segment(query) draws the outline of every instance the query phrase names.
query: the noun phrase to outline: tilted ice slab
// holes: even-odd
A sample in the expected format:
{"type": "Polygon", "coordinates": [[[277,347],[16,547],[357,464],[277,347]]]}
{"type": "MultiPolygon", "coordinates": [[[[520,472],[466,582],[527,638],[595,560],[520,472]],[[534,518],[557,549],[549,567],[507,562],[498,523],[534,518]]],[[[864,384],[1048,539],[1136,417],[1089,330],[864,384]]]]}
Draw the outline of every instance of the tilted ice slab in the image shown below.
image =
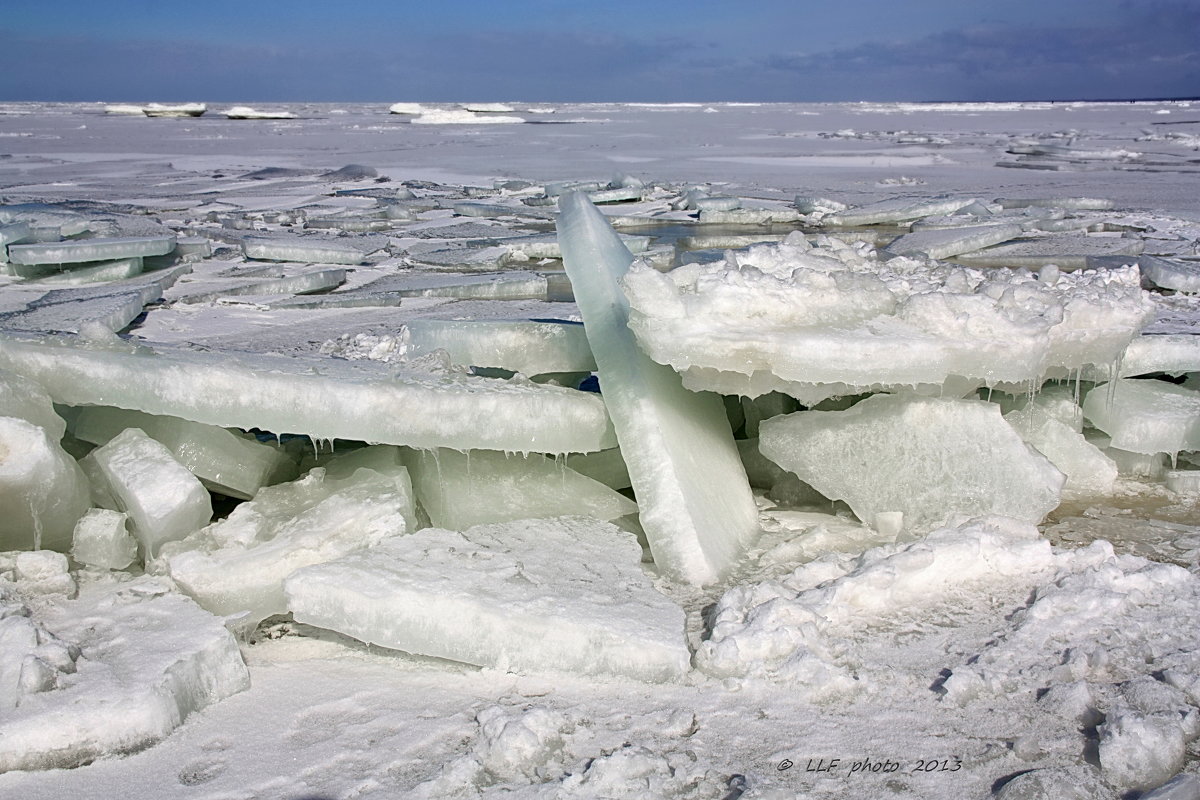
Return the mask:
{"type": "Polygon", "coordinates": [[[298,116],[293,112],[282,111],[266,111],[255,109],[251,107],[238,105],[221,112],[226,118],[236,120],[279,120],[294,119],[298,116]]]}
{"type": "Polygon", "coordinates": [[[629,306],[618,284],[634,258],[596,208],[579,192],[560,198],[559,233],[564,259],[596,363],[604,395],[639,504],[640,516],[656,565],[674,579],[700,584],[715,582],[731,567],[757,531],[757,511],[720,397],[686,391],[676,373],[644,356],[628,327],[629,306]]]}
{"type": "Polygon", "coordinates": [[[887,246],[886,252],[895,256],[914,256],[923,254],[935,259],[943,259],[998,244],[1020,236],[1023,230],[1020,225],[1001,224],[925,230],[903,235],[887,246]]]}
{"type": "Polygon", "coordinates": [[[187,598],[172,591],[160,580],[142,578],[85,589],[77,600],[67,600],[35,611],[37,622],[61,640],[80,649],[74,673],[57,676],[57,688],[25,696],[17,708],[0,712],[0,771],[73,768],[106,756],[133,753],[161,741],[193,713],[249,687],[250,677],[233,636],[212,616],[187,598]]]}
{"type": "Polygon", "coordinates": [[[1038,405],[1030,403],[1022,409],[1005,414],[1004,418],[1024,440],[1040,452],[1067,477],[1062,489],[1063,494],[1084,497],[1104,496],[1112,493],[1114,483],[1118,475],[1118,468],[1115,462],[1070,425],[1038,405]]]}
{"type": "Polygon", "coordinates": [[[440,449],[435,451],[407,451],[404,456],[417,497],[435,527],[462,530],[481,524],[508,522],[513,520],[567,516],[586,516],[609,521],[638,511],[635,503],[607,486],[541,454],[513,455],[491,451],[458,452],[453,450],[440,449]]]}
{"type": "Polygon", "coordinates": [[[289,262],[355,265],[363,263],[368,253],[353,246],[336,242],[324,241],[310,237],[270,238],[246,238],[242,243],[243,253],[247,259],[289,262]]]}
{"type": "Polygon", "coordinates": [[[0,416],[16,417],[28,421],[45,429],[50,438],[56,442],[61,441],[66,429],[66,421],[54,410],[52,398],[39,384],[19,374],[5,370],[0,370],[0,416]]]}
{"type": "Polygon", "coordinates": [[[155,557],[163,544],[181,539],[209,523],[212,516],[212,507],[209,495],[197,478],[181,464],[166,447],[136,428],[129,428],[91,453],[84,459],[95,466],[91,473],[103,482],[103,487],[116,500],[117,510],[128,513],[131,531],[140,543],[147,561],[155,557]]]}
{"type": "Polygon", "coordinates": [[[975,269],[902,257],[880,262],[867,245],[851,245],[828,237],[813,245],[797,232],[777,246],[761,245],[710,264],[687,264],[665,274],[640,263],[632,266],[623,283],[631,308],[629,324],[646,354],[681,371],[688,387],[753,397],[774,390],[808,399],[816,383],[836,385],[836,395],[896,386],[940,385],[953,376],[989,383],[1035,381],[1052,369],[1114,362],[1139,329],[1153,318],[1154,306],[1142,291],[1136,267],[1036,277],[1026,272],[975,269]]]}
{"type": "Polygon", "coordinates": [[[582,324],[566,322],[533,321],[412,320],[404,325],[407,332],[406,352],[417,357],[443,348],[454,363],[471,366],[501,368],[528,375],[569,372],[592,372],[596,368],[582,324]]]}
{"type": "Polygon", "coordinates": [[[346,279],[346,272],[343,268],[313,271],[262,281],[230,283],[214,290],[185,295],[178,302],[188,303],[212,302],[228,296],[291,294],[301,295],[331,290],[343,284],[346,279]]]}
{"type": "Polygon", "coordinates": [[[1200,262],[1143,256],[1136,259],[1143,275],[1155,285],[1162,288],[1183,292],[1194,293],[1200,292],[1200,262]]]}
{"type": "Polygon", "coordinates": [[[968,265],[978,267],[1003,267],[1037,269],[1052,264],[1064,270],[1077,270],[1091,267],[1096,258],[1121,255],[1136,256],[1143,251],[1145,244],[1141,238],[1120,238],[1079,235],[1064,235],[1038,238],[1004,244],[957,256],[955,260],[968,265]]]}
{"type": "Polygon", "coordinates": [[[409,533],[414,519],[412,490],[403,468],[391,475],[363,468],[341,479],[327,477],[325,469],[316,468],[294,482],[263,488],[254,499],[235,508],[226,519],[213,523],[182,540],[164,546],[158,567],[163,568],[184,591],[210,612],[223,616],[241,615],[240,627],[251,629],[264,618],[287,611],[282,589],[285,577],[302,567],[332,560],[390,537],[409,533]]]}
{"type": "Polygon", "coordinates": [[[613,447],[617,442],[602,399],[594,394],[524,381],[505,381],[453,373],[440,374],[388,367],[384,370],[363,367],[365,363],[326,358],[289,358],[243,353],[235,361],[229,355],[172,348],[91,349],[72,339],[34,340],[5,336],[0,337],[0,366],[39,382],[56,402],[68,405],[105,405],[179,417],[206,424],[349,440],[408,445],[421,448],[483,449],[552,453],[585,452],[613,447]]]}
{"type": "Polygon", "coordinates": [[[1058,505],[1065,476],[1043,456],[1028,446],[1002,417],[999,406],[982,401],[874,394],[845,411],[804,411],[765,420],[759,429],[761,454],[793,473],[828,498],[844,500],[864,523],[873,524],[880,513],[903,512],[903,529],[914,533],[935,529],[953,515],[1000,514],[1035,523],[1058,505]]]}
{"type": "Polygon", "coordinates": [[[460,533],[434,528],[395,538],[341,560],[297,571],[285,583],[289,607],[298,621],[334,630],[371,644],[508,671],[619,675],[647,681],[672,681],[687,672],[689,656],[684,639],[684,614],[680,608],[654,590],[640,565],[640,548],[634,536],[602,521],[570,517],[479,526],[460,533]]]}
{"type": "Polygon", "coordinates": [[[54,243],[9,245],[9,258],[13,263],[25,265],[60,264],[71,264],[164,255],[174,250],[176,240],[175,236],[153,236],[155,237],[99,238],[54,243]]]}
{"type": "Polygon", "coordinates": [[[290,456],[277,447],[263,443],[220,427],[198,423],[176,417],[153,415],[131,410],[100,406],[80,408],[72,425],[72,433],[81,440],[99,445],[105,444],[128,428],[137,428],[166,446],[181,463],[210,489],[236,498],[249,499],[263,486],[296,476],[296,468],[290,456]]]}
{"type": "Polygon", "coordinates": [[[77,286],[132,278],[142,273],[144,264],[142,258],[127,258],[100,263],[89,267],[81,267],[59,273],[37,277],[37,283],[42,284],[77,286]]]}
{"type": "Polygon", "coordinates": [[[1200,450],[1200,392],[1163,381],[1121,379],[1112,384],[1103,384],[1091,390],[1084,401],[1083,410],[1088,421],[1111,437],[1111,446],[1120,450],[1144,454],[1167,453],[1173,457],[1180,451],[1200,450]]]}

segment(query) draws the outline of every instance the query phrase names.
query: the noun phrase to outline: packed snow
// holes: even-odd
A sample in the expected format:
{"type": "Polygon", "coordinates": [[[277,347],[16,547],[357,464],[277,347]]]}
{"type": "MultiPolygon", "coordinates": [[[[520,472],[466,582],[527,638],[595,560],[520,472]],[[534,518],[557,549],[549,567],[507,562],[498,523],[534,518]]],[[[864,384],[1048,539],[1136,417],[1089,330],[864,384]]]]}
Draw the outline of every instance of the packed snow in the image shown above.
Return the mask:
{"type": "Polygon", "coordinates": [[[208,106],[0,104],[0,360],[0,797],[657,798],[1196,798],[1200,781],[1200,203],[1195,192],[1194,104],[565,104],[400,102],[393,105],[208,106]]]}

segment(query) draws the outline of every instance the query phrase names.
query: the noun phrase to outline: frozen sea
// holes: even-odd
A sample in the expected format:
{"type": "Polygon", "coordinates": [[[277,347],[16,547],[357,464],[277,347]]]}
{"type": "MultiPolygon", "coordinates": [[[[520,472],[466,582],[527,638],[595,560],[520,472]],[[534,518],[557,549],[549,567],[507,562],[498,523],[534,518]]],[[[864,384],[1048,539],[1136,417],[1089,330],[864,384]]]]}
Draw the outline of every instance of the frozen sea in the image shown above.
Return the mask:
{"type": "MultiPolygon", "coordinates": [[[[1180,772],[1200,775],[1200,509],[1156,482],[1126,481],[1108,502],[1058,508],[1040,530],[967,525],[914,553],[885,543],[863,562],[854,560],[875,542],[847,518],[760,503],[762,535],[739,568],[720,585],[700,589],[657,581],[656,586],[684,608],[696,668],[682,681],[657,685],[614,677],[524,675],[407,655],[290,621],[275,620],[239,640],[251,687],[196,713],[155,747],[73,768],[0,773],[0,796],[28,800],[69,796],[215,800],[421,797],[908,798],[1066,797],[1064,787],[1084,787],[1080,797],[1135,797],[1180,772]],[[715,614],[763,609],[747,626],[740,654],[703,647],[715,614]]],[[[491,202],[501,183],[637,179],[667,196],[692,184],[768,207],[788,206],[797,195],[827,197],[855,207],[890,198],[1107,198],[1109,231],[1175,230],[1170,256],[1200,256],[1200,102],[957,104],[509,104],[524,124],[418,124],[380,104],[256,104],[294,113],[295,119],[232,120],[214,103],[201,118],[155,118],[104,113],[104,104],[0,103],[0,200],[6,205],[40,203],[71,212],[147,219],[184,237],[210,239],[217,249],[126,330],[129,338],[238,358],[368,352],[410,319],[579,320],[576,305],[537,291],[511,299],[406,297],[393,306],[302,308],[278,304],[278,295],[226,292],[247,262],[234,249],[246,236],[278,234],[295,214],[344,220],[370,207],[370,193],[407,185],[433,202],[411,228],[471,222],[448,211],[453,201],[491,202]],[[350,164],[369,171],[329,175],[350,164]]],[[[331,235],[333,241],[403,246],[418,262],[450,239],[384,230],[331,235]]],[[[401,259],[380,257],[349,268],[342,291],[387,286],[401,259]]],[[[1200,311],[1184,298],[1156,323],[1165,331],[1194,331],[1200,311]]],[[[5,312],[35,301],[39,292],[13,280],[0,289],[5,312]]],[[[527,237],[552,233],[550,219],[512,225],[527,237]]],[[[561,265],[534,256],[528,275],[561,272],[561,265]]],[[[636,230],[662,243],[680,232],[636,230]]],[[[291,264],[269,278],[305,272],[291,264]]],[[[362,369],[388,366],[368,357],[362,369]]]]}

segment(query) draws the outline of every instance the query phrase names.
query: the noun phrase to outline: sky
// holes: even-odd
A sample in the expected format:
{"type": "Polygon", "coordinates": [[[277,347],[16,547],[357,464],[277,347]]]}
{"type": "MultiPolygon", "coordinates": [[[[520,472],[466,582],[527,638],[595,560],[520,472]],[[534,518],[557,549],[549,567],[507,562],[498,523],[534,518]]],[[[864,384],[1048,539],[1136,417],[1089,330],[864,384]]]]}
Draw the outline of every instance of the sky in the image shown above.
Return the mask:
{"type": "Polygon", "coordinates": [[[1136,99],[1200,96],[1200,0],[754,0],[599,0],[591,3],[568,0],[358,0],[346,3],[305,0],[5,0],[0,13],[0,100],[277,102],[520,101],[560,102],[882,101],[1136,99]]]}

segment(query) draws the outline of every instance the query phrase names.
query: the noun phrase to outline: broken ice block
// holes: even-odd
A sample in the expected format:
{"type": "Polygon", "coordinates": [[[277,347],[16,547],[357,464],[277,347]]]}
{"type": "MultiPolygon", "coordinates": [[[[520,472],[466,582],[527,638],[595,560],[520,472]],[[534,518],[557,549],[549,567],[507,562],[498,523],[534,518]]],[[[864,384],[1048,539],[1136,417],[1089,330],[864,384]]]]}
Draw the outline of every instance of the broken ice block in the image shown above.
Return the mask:
{"type": "Polygon", "coordinates": [[[144,261],[140,258],[127,258],[118,260],[103,262],[87,267],[78,268],[63,272],[41,276],[37,278],[38,283],[56,285],[82,285],[127,279],[142,274],[144,261]]]}
{"type": "Polygon", "coordinates": [[[618,284],[634,257],[583,194],[571,193],[560,200],[559,236],[566,266],[598,369],[600,382],[639,505],[640,519],[659,569],[678,580],[699,584],[715,582],[731,567],[757,531],[757,511],[720,397],[686,391],[676,373],[644,356],[628,327],[629,305],[618,284]]]}
{"type": "Polygon", "coordinates": [[[792,208],[764,209],[738,208],[729,210],[701,210],[699,216],[700,225],[760,225],[793,224],[799,223],[802,218],[800,212],[792,208]]]}
{"type": "Polygon", "coordinates": [[[900,386],[942,387],[951,377],[992,383],[1040,381],[1050,369],[1113,363],[1155,311],[1134,268],[1065,274],[1045,283],[1026,273],[1007,270],[984,271],[899,257],[881,263],[871,251],[828,238],[813,245],[796,231],[778,245],[760,245],[709,264],[685,264],[665,274],[635,262],[622,282],[631,308],[629,324],[645,354],[683,373],[685,386],[753,397],[776,390],[811,404],[827,396],[847,395],[900,386]],[[837,388],[814,398],[821,385],[837,388]]]}
{"type": "Polygon", "coordinates": [[[139,428],[149,436],[165,445],[178,460],[210,489],[235,498],[250,499],[263,486],[295,477],[296,468],[290,457],[279,448],[238,434],[221,427],[197,423],[175,417],[146,414],[141,412],[102,406],[79,408],[71,430],[78,439],[102,446],[128,428],[139,428]]]}
{"type": "Polygon", "coordinates": [[[104,238],[86,239],[66,242],[10,245],[8,249],[10,260],[17,265],[69,264],[163,255],[174,250],[176,240],[174,236],[154,236],[152,237],[104,238]]]}
{"type": "Polygon", "coordinates": [[[1166,471],[1164,478],[1167,488],[1176,493],[1192,496],[1200,495],[1200,470],[1194,469],[1175,469],[1166,471]]]}
{"type": "Polygon", "coordinates": [[[93,461],[123,511],[128,513],[132,532],[141,544],[147,562],[155,557],[164,543],[180,539],[208,524],[212,516],[212,507],[208,493],[196,477],[177,461],[166,447],[136,428],[127,429],[107,443],[93,451],[87,458],[93,461]]]}
{"type": "Polygon", "coordinates": [[[628,471],[619,448],[613,448],[592,453],[574,454],[567,455],[565,461],[566,466],[613,489],[619,490],[632,487],[628,471]]]}
{"type": "Polygon", "coordinates": [[[158,580],[141,578],[128,582],[97,585],[85,589],[77,600],[35,609],[35,621],[53,636],[86,654],[78,670],[53,691],[25,695],[16,709],[0,711],[0,772],[78,767],[105,756],[131,753],[158,743],[193,713],[249,687],[250,677],[235,640],[221,622],[158,580]]]}
{"type": "Polygon", "coordinates": [[[845,411],[805,411],[766,420],[761,425],[760,451],[768,458],[793,473],[827,497],[846,501],[861,521],[872,521],[879,512],[903,511],[905,530],[920,533],[935,529],[953,515],[1000,514],[1035,523],[1058,505],[1064,477],[1046,458],[1029,447],[1003,419],[998,406],[981,401],[874,394],[845,411]]]}
{"type": "Polygon", "coordinates": [[[1102,384],[1089,392],[1083,404],[1084,414],[1088,421],[1111,437],[1111,447],[1142,454],[1166,453],[1173,457],[1182,450],[1200,450],[1200,392],[1162,381],[1121,379],[1112,384],[1102,384]]]}
{"type": "Polygon", "coordinates": [[[66,429],[66,423],[53,407],[53,401],[47,392],[36,382],[14,372],[0,369],[0,416],[15,417],[25,420],[43,428],[55,443],[62,439],[66,429]]]}
{"type": "Polygon", "coordinates": [[[1024,440],[1035,448],[1067,477],[1062,489],[1063,494],[1078,497],[1108,496],[1119,473],[1116,463],[1069,425],[1031,402],[1024,409],[1007,413],[1004,418],[1021,436],[1024,440]]]}
{"type": "Polygon", "coordinates": [[[1178,259],[1171,259],[1148,256],[1140,256],[1137,261],[1143,275],[1155,285],[1161,288],[1190,293],[1200,292],[1200,263],[1178,259]]]}
{"type": "Polygon", "coordinates": [[[530,376],[561,372],[593,372],[595,367],[583,326],[577,323],[545,321],[410,320],[405,326],[408,332],[408,354],[417,357],[443,348],[454,363],[470,366],[502,368],[530,376]]]}
{"type": "Polygon", "coordinates": [[[885,253],[896,256],[909,256],[923,254],[935,259],[944,259],[998,244],[1020,236],[1022,232],[1021,225],[982,225],[980,226],[962,227],[920,231],[903,235],[887,246],[885,253]]]}
{"type": "Polygon", "coordinates": [[[1166,335],[1145,335],[1134,338],[1124,352],[1117,364],[1099,365],[1095,368],[1084,370],[1083,376],[1085,380],[1110,380],[1114,366],[1119,366],[1119,377],[1128,377],[1160,372],[1176,375],[1200,371],[1200,336],[1189,334],[1170,334],[1166,335]]]}
{"type": "Polygon", "coordinates": [[[147,304],[161,297],[165,288],[192,269],[188,264],[164,272],[141,276],[137,279],[98,286],[53,289],[23,309],[0,314],[0,326],[10,330],[27,331],[80,332],[91,326],[100,326],[110,331],[119,331],[141,314],[147,304]]]}
{"type": "Polygon", "coordinates": [[[337,631],[371,644],[510,671],[617,675],[646,681],[670,681],[680,678],[689,668],[682,609],[654,590],[640,565],[641,549],[634,536],[610,524],[589,519],[563,518],[481,526],[459,533],[434,528],[392,539],[343,559],[297,571],[285,583],[289,607],[298,621],[337,631]]]}
{"type": "Polygon", "coordinates": [[[127,530],[126,522],[128,515],[122,512],[101,508],[90,508],[77,522],[73,533],[72,556],[77,562],[90,566],[118,570],[128,567],[137,556],[137,542],[127,530]]]}
{"type": "Polygon", "coordinates": [[[46,429],[25,420],[7,416],[0,416],[0,520],[0,550],[52,549],[65,552],[69,548],[75,523],[90,505],[88,483],[80,469],[46,429]]]}
{"type": "Polygon", "coordinates": [[[228,296],[290,294],[301,295],[332,290],[346,281],[346,272],[343,268],[313,271],[262,281],[230,283],[217,290],[185,295],[178,300],[184,303],[212,302],[228,296]]]}
{"type": "Polygon", "coordinates": [[[955,256],[956,261],[969,266],[988,268],[995,267],[1038,269],[1051,264],[1063,270],[1078,270],[1090,268],[1095,257],[1121,255],[1137,256],[1144,248],[1144,242],[1139,238],[1120,238],[1079,235],[1063,235],[1017,241],[955,256]]]}
{"type": "Polygon", "coordinates": [[[1108,210],[1114,208],[1113,200],[1103,198],[1071,197],[1061,197],[1059,198],[1000,198],[995,201],[1001,208],[1008,209],[1040,207],[1074,210],[1108,210]]]}
{"type": "Polygon", "coordinates": [[[163,547],[159,562],[181,589],[206,609],[218,615],[243,615],[238,627],[252,629],[261,619],[287,611],[282,590],[283,579],[298,568],[335,559],[393,536],[408,533],[408,520],[413,517],[413,498],[407,484],[390,475],[362,468],[341,479],[328,479],[323,468],[316,468],[294,482],[263,488],[254,499],[237,507],[228,517],[163,547]]]}
{"type": "Polygon", "coordinates": [[[539,454],[524,456],[488,451],[461,452],[443,449],[435,451],[407,451],[403,457],[411,475],[416,495],[434,526],[461,531],[475,525],[535,518],[565,516],[588,516],[603,520],[609,520],[637,512],[638,508],[634,502],[599,482],[539,454]]]}
{"type": "Polygon", "coordinates": [[[286,433],[432,448],[479,449],[553,453],[586,452],[615,446],[615,437],[602,399],[594,394],[560,387],[387,366],[383,372],[369,363],[327,358],[294,358],[241,354],[236,362],[224,355],[158,345],[157,352],[91,348],[61,340],[30,340],[0,335],[0,366],[39,381],[55,401],[67,405],[106,405],[180,417],[207,424],[286,433]]]}
{"type": "Polygon", "coordinates": [[[889,223],[904,222],[928,216],[950,214],[975,202],[975,198],[896,198],[830,214],[821,221],[825,225],[846,227],[889,223]]]}
{"type": "Polygon", "coordinates": [[[366,259],[367,253],[351,245],[310,237],[271,238],[247,238],[242,243],[242,249],[246,259],[308,263],[358,265],[366,259]]]}

